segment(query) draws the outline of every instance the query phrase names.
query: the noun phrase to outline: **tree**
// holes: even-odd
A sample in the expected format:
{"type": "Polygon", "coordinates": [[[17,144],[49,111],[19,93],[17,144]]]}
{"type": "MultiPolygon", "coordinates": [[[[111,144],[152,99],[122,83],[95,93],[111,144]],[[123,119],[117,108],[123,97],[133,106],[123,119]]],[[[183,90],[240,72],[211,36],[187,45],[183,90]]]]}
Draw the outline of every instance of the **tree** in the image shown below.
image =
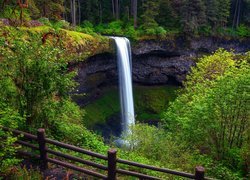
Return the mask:
{"type": "Polygon", "coordinates": [[[137,8],[138,4],[137,0],[132,0],[133,4],[132,2],[133,6],[132,4],[133,9],[132,12],[133,12],[134,24],[134,29],[138,28],[137,27],[137,8]]]}
{"type": "Polygon", "coordinates": [[[207,0],[205,1],[206,9],[206,18],[208,25],[213,26],[211,27],[216,27],[218,23],[218,16],[217,14],[219,9],[218,8],[218,1],[216,0],[207,0]]]}
{"type": "Polygon", "coordinates": [[[71,0],[70,3],[70,8],[71,6],[70,10],[71,8],[71,13],[72,25],[75,26],[76,26],[76,1],[75,0],[71,0]]]}
{"type": "Polygon", "coordinates": [[[220,27],[224,27],[226,26],[229,19],[230,13],[230,5],[231,1],[229,0],[218,0],[218,9],[217,16],[218,22],[220,26],[220,27]]]}
{"type": "Polygon", "coordinates": [[[116,20],[119,20],[120,16],[120,1],[118,0],[114,0],[115,4],[114,6],[115,8],[115,14],[116,20]]]}
{"type": "Polygon", "coordinates": [[[159,0],[154,1],[152,0],[146,0],[148,1],[143,1],[143,11],[144,11],[142,15],[141,14],[142,24],[143,29],[145,29],[154,28],[158,26],[157,21],[156,23],[156,18],[159,12],[159,0]]]}
{"type": "Polygon", "coordinates": [[[37,0],[39,1],[36,1],[37,8],[38,6],[41,13],[41,16],[54,20],[59,20],[61,19],[63,14],[65,11],[64,4],[64,0],[55,0],[51,1],[45,0],[37,0]]]}
{"type": "Polygon", "coordinates": [[[200,60],[196,67],[192,69],[192,73],[188,77],[183,94],[176,99],[172,104],[170,108],[165,115],[166,126],[189,143],[194,144],[199,150],[206,149],[213,158],[220,160],[224,160],[236,167],[241,167],[243,162],[250,158],[249,155],[239,157],[238,155],[243,154],[244,149],[248,147],[250,135],[249,130],[250,126],[249,115],[250,110],[249,101],[250,68],[248,62],[250,57],[249,54],[242,58],[236,62],[237,57],[233,53],[219,50],[212,56],[207,56],[200,60]]]}
{"type": "Polygon", "coordinates": [[[185,0],[182,5],[181,10],[181,20],[183,28],[183,31],[188,34],[197,33],[198,29],[204,24],[206,20],[205,13],[205,6],[203,0],[185,0]]]}
{"type": "Polygon", "coordinates": [[[178,28],[180,26],[179,22],[180,16],[178,11],[180,3],[179,1],[161,0],[160,1],[159,15],[157,16],[157,20],[158,24],[164,27],[170,28],[178,28]]]}
{"type": "MultiPolygon", "coordinates": [[[[20,160],[16,158],[15,153],[18,148],[17,146],[13,146],[13,143],[18,139],[12,135],[12,133],[4,131],[1,126],[12,128],[17,128],[19,123],[21,123],[23,119],[20,116],[17,111],[7,105],[4,101],[4,99],[0,98],[0,139],[1,143],[0,148],[0,174],[2,175],[7,172],[8,172],[9,168],[21,162],[20,161],[20,160]]],[[[6,82],[5,86],[9,86],[8,82],[6,82]]],[[[0,79],[0,82],[5,81],[2,79],[0,79]]],[[[4,89],[0,87],[0,91],[4,89]]]]}
{"type": "MultiPolygon", "coordinates": [[[[16,41],[11,48],[11,50],[6,49],[2,49],[0,53],[3,58],[0,68],[1,70],[0,81],[3,92],[0,97],[4,99],[8,106],[18,110],[19,115],[26,119],[26,123],[30,127],[45,127],[54,122],[57,118],[63,114],[69,118],[69,116],[60,111],[60,107],[62,110],[65,105],[69,107],[75,106],[70,101],[68,92],[70,92],[74,86],[74,82],[72,80],[74,73],[68,73],[66,68],[67,64],[64,58],[63,52],[60,49],[52,47],[48,45],[42,45],[38,43],[33,43],[16,41]],[[8,86],[4,85],[8,82],[8,86]]],[[[80,113],[75,112],[76,114],[80,113]]]]}

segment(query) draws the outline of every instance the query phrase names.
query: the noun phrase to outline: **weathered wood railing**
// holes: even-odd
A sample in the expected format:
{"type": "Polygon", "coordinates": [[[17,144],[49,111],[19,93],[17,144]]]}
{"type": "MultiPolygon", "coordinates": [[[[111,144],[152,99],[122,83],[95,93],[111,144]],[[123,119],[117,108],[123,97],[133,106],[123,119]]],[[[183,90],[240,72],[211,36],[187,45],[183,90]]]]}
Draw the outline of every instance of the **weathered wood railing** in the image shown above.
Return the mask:
{"type": "Polygon", "coordinates": [[[135,167],[169,174],[192,179],[201,180],[206,179],[210,179],[204,177],[205,172],[203,167],[199,166],[195,167],[195,174],[186,173],[163,168],[160,168],[135,162],[130,161],[117,158],[117,151],[114,149],[110,149],[107,154],[107,156],[87,150],[71,145],[56,141],[45,137],[45,129],[38,129],[37,136],[24,132],[16,130],[12,130],[7,128],[2,128],[6,131],[11,131],[15,136],[21,135],[27,139],[36,141],[38,144],[38,146],[22,140],[17,140],[16,143],[29,148],[39,151],[39,155],[33,154],[34,153],[19,150],[18,153],[23,156],[27,156],[36,158],[40,159],[41,163],[40,167],[43,171],[48,168],[48,163],[52,163],[58,165],[92,176],[103,179],[113,180],[117,179],[117,174],[126,175],[136,177],[140,179],[160,179],[160,178],[147,175],[142,173],[121,169],[119,169],[117,165],[118,163],[135,167]],[[74,151],[86,155],[107,161],[107,166],[100,164],[87,160],[60,152],[52,150],[47,147],[48,144],[58,147],[74,151]],[[107,174],[103,174],[77,166],[71,163],[66,162],[53,158],[49,157],[48,154],[76,162],[81,163],[85,165],[91,166],[100,170],[104,170],[107,174]]]}

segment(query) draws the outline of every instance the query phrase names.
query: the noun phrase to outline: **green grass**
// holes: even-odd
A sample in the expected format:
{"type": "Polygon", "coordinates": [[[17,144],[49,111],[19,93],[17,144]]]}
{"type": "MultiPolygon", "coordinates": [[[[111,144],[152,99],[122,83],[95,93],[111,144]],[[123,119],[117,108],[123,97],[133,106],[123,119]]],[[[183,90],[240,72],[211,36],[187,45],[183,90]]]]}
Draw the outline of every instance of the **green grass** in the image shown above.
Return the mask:
{"type": "MultiPolygon", "coordinates": [[[[161,119],[161,114],[168,106],[169,102],[175,99],[176,95],[175,91],[178,88],[171,86],[134,86],[134,99],[136,118],[136,122],[143,122],[152,121],[161,119]]],[[[86,114],[84,123],[87,127],[92,128],[96,124],[104,124],[111,116],[120,112],[119,89],[115,87],[111,87],[103,90],[103,95],[93,102],[84,107],[86,114]]]]}

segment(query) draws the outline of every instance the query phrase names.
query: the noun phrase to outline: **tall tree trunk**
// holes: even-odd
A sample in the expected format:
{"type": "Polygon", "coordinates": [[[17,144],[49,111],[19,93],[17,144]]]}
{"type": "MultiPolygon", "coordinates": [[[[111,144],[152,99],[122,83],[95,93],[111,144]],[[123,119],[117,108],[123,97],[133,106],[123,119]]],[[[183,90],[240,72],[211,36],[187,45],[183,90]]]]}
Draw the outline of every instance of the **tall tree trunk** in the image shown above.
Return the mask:
{"type": "Polygon", "coordinates": [[[102,4],[102,0],[100,0],[99,3],[99,11],[100,23],[102,23],[103,19],[103,15],[102,4]]]}
{"type": "Polygon", "coordinates": [[[116,16],[116,20],[119,20],[119,0],[115,0],[115,8],[116,12],[115,10],[116,16]]]}
{"type": "Polygon", "coordinates": [[[71,0],[71,11],[72,25],[75,26],[76,26],[76,5],[75,0],[71,0]]]}
{"type": "Polygon", "coordinates": [[[130,0],[130,15],[133,16],[134,5],[134,1],[133,3],[134,0],[130,0]]]}
{"type": "Polygon", "coordinates": [[[236,27],[238,27],[240,23],[241,7],[241,2],[242,4],[241,0],[238,0],[238,4],[239,2],[238,7],[238,12],[237,16],[236,27]]]}
{"type": "Polygon", "coordinates": [[[236,0],[234,14],[232,27],[234,27],[232,28],[236,27],[237,15],[238,8],[239,2],[239,0],[236,0]]]}
{"type": "Polygon", "coordinates": [[[79,14],[78,21],[79,21],[78,23],[80,26],[81,22],[81,7],[80,0],[78,0],[78,16],[79,14]]]}
{"type": "Polygon", "coordinates": [[[115,18],[115,4],[114,0],[112,0],[112,10],[113,18],[115,18]]]}
{"type": "Polygon", "coordinates": [[[43,16],[46,17],[47,17],[47,8],[46,1],[44,1],[43,4],[43,16]]]}
{"type": "Polygon", "coordinates": [[[134,27],[136,30],[137,26],[137,7],[138,3],[137,0],[133,0],[133,11],[134,23],[134,27]]]}

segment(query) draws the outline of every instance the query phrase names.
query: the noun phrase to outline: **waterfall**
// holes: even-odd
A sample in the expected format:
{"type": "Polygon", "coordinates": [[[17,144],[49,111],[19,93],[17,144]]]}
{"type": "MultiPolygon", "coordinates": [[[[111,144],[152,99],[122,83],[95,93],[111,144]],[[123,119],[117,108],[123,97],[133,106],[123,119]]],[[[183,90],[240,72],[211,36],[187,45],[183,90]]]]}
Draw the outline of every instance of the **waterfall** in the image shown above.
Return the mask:
{"type": "Polygon", "coordinates": [[[133,97],[132,84],[132,59],[130,42],[127,38],[123,37],[110,37],[115,40],[115,42],[117,49],[118,71],[119,69],[119,81],[120,97],[121,111],[122,123],[122,127],[123,133],[127,134],[130,133],[129,127],[135,124],[134,107],[133,97]]]}

